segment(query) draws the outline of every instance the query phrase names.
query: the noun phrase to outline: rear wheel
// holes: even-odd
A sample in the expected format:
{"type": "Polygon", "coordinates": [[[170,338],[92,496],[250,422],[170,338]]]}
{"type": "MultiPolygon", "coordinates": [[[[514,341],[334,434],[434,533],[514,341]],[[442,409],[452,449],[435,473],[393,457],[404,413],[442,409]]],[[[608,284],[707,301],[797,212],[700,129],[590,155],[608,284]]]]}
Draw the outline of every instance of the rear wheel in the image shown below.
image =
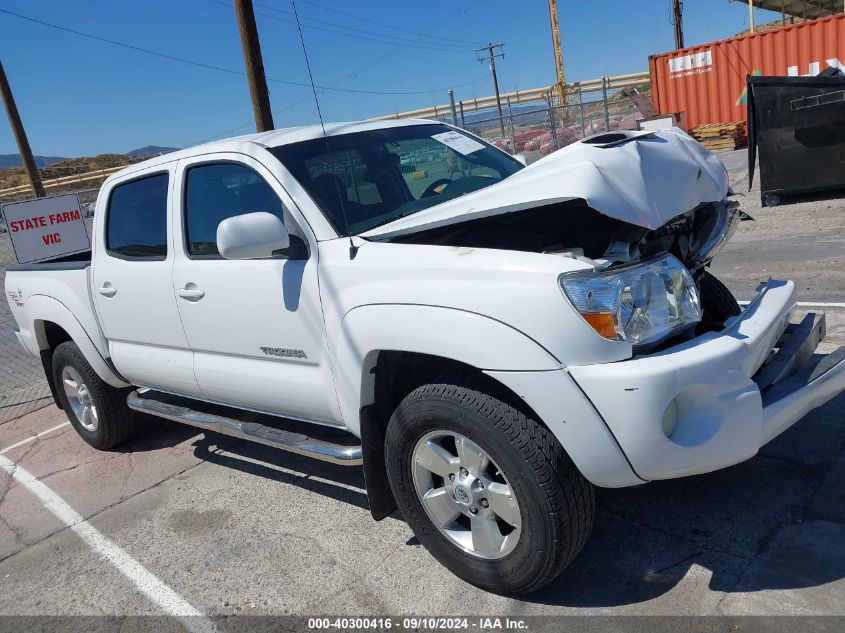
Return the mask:
{"type": "Polygon", "coordinates": [[[389,480],[398,505],[417,538],[441,564],[466,581],[490,591],[513,594],[531,593],[550,582],[572,561],[584,545],[592,527],[594,507],[593,487],[581,475],[550,431],[510,404],[509,399],[497,386],[471,375],[452,375],[417,388],[400,403],[388,424],[386,440],[386,461],[389,480]]]}
{"type": "Polygon", "coordinates": [[[59,345],[54,351],[52,361],[52,369],[59,400],[72,425],[80,436],[92,447],[102,450],[109,449],[126,439],[131,433],[135,425],[135,415],[126,404],[126,396],[131,389],[118,389],[107,384],[97,375],[75,343],[69,341],[59,345]]]}

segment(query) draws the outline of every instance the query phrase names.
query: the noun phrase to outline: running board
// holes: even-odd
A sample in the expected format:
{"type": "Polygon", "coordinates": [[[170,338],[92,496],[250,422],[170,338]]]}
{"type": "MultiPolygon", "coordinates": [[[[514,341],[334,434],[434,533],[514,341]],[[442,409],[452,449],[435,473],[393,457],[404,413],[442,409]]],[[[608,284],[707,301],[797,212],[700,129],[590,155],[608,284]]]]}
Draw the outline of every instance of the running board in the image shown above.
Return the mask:
{"type": "Polygon", "coordinates": [[[144,397],[136,391],[132,391],[127,397],[127,404],[130,409],[143,413],[175,421],[206,430],[262,444],[339,465],[354,466],[363,464],[361,445],[347,446],[309,437],[300,433],[295,433],[252,422],[244,422],[231,418],[193,410],[187,407],[172,404],[144,397]]]}

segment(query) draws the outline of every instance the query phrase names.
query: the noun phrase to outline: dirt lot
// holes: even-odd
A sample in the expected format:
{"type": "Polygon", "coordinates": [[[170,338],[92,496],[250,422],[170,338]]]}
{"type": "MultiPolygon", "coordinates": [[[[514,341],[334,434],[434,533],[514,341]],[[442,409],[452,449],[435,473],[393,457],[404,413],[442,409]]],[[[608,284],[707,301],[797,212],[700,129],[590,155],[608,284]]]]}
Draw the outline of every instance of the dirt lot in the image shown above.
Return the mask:
{"type": "MultiPolygon", "coordinates": [[[[180,624],[196,630],[228,629],[234,620],[205,621],[204,616],[315,614],[618,615],[845,615],[845,398],[840,397],[812,413],[747,462],[713,474],[619,490],[599,490],[595,531],[585,550],[568,571],[544,591],[519,601],[482,592],[455,578],[427,555],[398,515],[376,524],[369,516],[361,473],[150,418],[141,435],[115,452],[99,453],[86,446],[66,424],[64,415],[53,406],[0,426],[0,614],[105,615],[163,614],[185,616],[180,624]],[[16,468],[33,476],[27,487],[8,475],[16,468]]],[[[796,279],[806,301],[845,303],[845,206],[840,199],[808,201],[762,210],[754,194],[745,194],[745,208],[757,221],[744,223],[713,268],[743,300],[750,297],[759,278],[784,276],[796,279]]],[[[829,348],[845,343],[845,309],[829,306],[829,348]]],[[[740,192],[744,192],[741,154],[726,155],[740,192]]]]}

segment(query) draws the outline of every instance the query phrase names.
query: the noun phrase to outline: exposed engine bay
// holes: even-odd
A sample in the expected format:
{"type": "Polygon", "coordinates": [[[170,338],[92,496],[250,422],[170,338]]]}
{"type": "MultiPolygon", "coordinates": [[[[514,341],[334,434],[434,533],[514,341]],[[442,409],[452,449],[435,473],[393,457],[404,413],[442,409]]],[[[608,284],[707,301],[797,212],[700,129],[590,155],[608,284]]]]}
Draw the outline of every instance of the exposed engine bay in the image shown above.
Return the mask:
{"type": "Polygon", "coordinates": [[[463,222],[391,238],[392,242],[510,250],[554,254],[591,259],[599,269],[641,261],[666,253],[674,254],[696,277],[734,232],[739,216],[735,202],[728,200],[715,203],[706,203],[693,210],[678,216],[657,229],[651,230],[610,217],[591,208],[582,200],[574,200],[529,210],[463,222]]]}

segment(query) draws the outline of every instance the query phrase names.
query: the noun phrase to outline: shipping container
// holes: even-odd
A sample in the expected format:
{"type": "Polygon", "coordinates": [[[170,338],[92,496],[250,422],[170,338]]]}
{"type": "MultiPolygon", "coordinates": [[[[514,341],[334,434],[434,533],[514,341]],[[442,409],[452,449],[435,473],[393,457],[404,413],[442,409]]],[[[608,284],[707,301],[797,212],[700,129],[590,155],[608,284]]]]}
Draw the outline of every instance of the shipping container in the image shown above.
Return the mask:
{"type": "Polygon", "coordinates": [[[732,38],[652,56],[648,59],[654,104],[661,114],[685,112],[688,129],[705,124],[746,120],[746,76],[751,75],[780,76],[815,76],[830,66],[845,71],[845,13],[833,16],[776,29],[732,38]]]}

